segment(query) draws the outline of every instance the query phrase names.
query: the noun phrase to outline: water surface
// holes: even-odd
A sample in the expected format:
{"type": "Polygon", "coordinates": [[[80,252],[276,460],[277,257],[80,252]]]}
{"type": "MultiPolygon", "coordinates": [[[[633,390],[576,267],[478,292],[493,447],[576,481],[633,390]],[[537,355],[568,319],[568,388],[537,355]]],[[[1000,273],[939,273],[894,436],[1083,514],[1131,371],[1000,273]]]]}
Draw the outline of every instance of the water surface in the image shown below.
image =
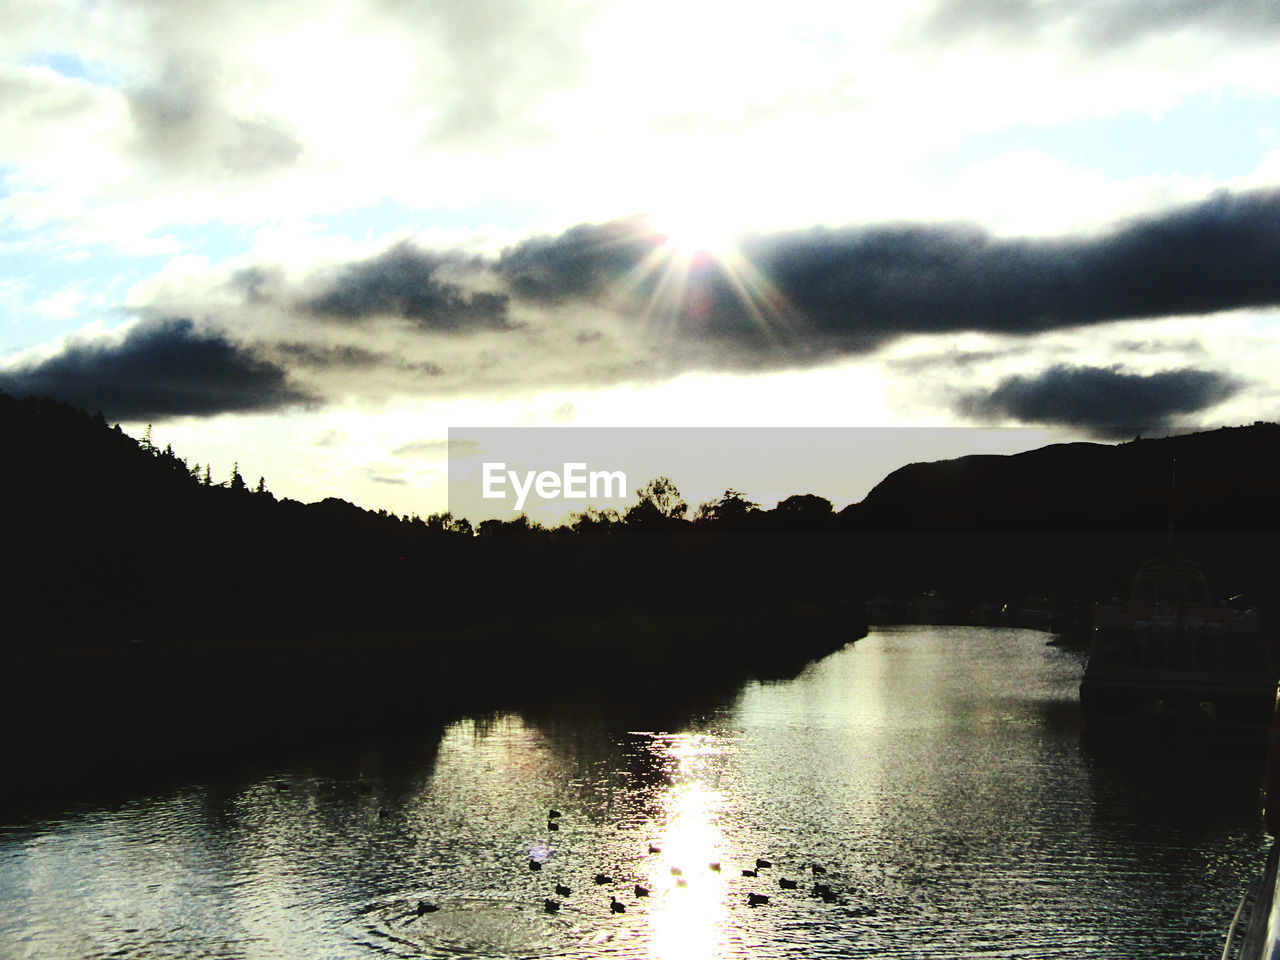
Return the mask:
{"type": "Polygon", "coordinates": [[[423,735],[410,752],[338,751],[314,763],[227,783],[197,784],[128,803],[82,810],[0,829],[0,956],[15,958],[643,957],[658,960],[801,956],[1202,958],[1216,956],[1234,905],[1265,854],[1257,791],[1259,761],[1150,758],[1142,752],[1094,756],[1080,746],[1077,694],[1082,657],[1030,630],[905,626],[879,630],[787,682],[748,685],[733,699],[675,719],[634,694],[606,711],[572,704],[461,722],[423,735]],[[812,894],[815,862],[835,894],[832,903],[812,894]],[[759,857],[773,861],[754,878],[741,875],[759,857]],[[749,906],[750,892],[769,894],[768,905],[749,906]],[[610,895],[627,906],[623,915],[609,912],[610,895]],[[542,908],[548,895],[562,904],[554,915],[542,908]],[[796,891],[780,889],[781,877],[800,881],[796,891]],[[419,899],[440,907],[419,917],[419,899]]]}

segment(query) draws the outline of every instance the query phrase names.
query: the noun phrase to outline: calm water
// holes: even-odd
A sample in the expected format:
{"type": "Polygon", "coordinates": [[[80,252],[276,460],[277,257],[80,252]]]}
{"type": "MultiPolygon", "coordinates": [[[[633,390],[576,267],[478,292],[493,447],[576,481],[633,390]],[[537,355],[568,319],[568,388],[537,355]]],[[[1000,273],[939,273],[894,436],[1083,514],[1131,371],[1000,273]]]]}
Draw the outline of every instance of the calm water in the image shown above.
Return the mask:
{"type": "Polygon", "coordinates": [[[1178,765],[1133,755],[1097,758],[1081,750],[1076,702],[1082,654],[1045,645],[1045,634],[1014,630],[907,626],[879,631],[787,682],[747,686],[734,700],[655,729],[606,721],[581,708],[472,720],[425,734],[419,755],[395,756],[368,751],[232,784],[194,785],[148,799],[0,829],[0,956],[7,958],[115,958],[610,957],[706,960],[725,957],[1216,957],[1234,904],[1265,856],[1253,763],[1193,761],[1178,765]],[[824,865],[837,902],[814,898],[802,863],[824,865]],[[558,881],[573,887],[555,916],[541,906],[558,881]],[[774,861],[754,879],[740,875],[759,856],[774,861]],[[441,908],[419,918],[414,905],[424,897],[441,908]],[[770,894],[769,905],[747,906],[751,891],[770,894]],[[801,879],[799,891],[780,890],[778,877],[801,879]],[[558,832],[546,826],[551,807],[562,811],[558,832]],[[611,893],[627,906],[626,914],[610,914],[611,893]],[[646,900],[633,896],[636,881],[653,891],[646,900]],[[597,871],[616,881],[597,887],[597,871]]]}

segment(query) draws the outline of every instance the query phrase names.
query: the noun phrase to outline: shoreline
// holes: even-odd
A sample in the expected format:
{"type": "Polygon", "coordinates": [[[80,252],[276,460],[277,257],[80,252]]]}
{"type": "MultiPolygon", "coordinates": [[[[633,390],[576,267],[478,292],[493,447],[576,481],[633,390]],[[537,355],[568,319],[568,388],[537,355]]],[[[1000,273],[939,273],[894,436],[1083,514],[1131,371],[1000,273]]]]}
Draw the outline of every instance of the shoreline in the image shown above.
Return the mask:
{"type": "Polygon", "coordinates": [[[248,637],[229,641],[64,643],[11,651],[8,693],[0,715],[10,735],[5,760],[11,775],[0,808],[19,811],[81,801],[111,783],[128,793],[154,782],[196,777],[253,763],[277,763],[320,746],[416,736],[465,716],[573,700],[607,707],[611,701],[659,706],[738,689],[746,681],[784,678],[866,634],[866,625],[849,604],[790,604],[740,614],[557,619],[522,623],[509,619],[463,627],[363,636],[334,634],[248,637]]]}

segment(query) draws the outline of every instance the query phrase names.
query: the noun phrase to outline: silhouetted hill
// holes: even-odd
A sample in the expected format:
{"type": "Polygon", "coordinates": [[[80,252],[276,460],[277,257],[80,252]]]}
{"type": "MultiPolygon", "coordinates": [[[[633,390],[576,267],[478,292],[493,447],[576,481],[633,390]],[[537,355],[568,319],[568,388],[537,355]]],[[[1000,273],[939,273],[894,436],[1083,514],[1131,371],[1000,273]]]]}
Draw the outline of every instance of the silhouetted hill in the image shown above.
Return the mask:
{"type": "Polygon", "coordinates": [[[1085,602],[1122,592],[1139,561],[1163,550],[1176,459],[1178,549],[1201,562],[1224,590],[1268,597],[1279,579],[1270,539],[1280,526],[1280,426],[1265,424],[1113,446],[1085,443],[1055,445],[1013,456],[974,456],[902,467],[837,516],[823,499],[800,494],[765,512],[730,491],[692,522],[629,510],[627,517],[550,532],[522,522],[485,524],[481,534],[364,509],[334,498],[308,505],[253,491],[239,478],[217,485],[179,459],[73,408],[47,400],[19,400],[0,394],[0,437],[9,465],[0,475],[8,557],[18,562],[8,586],[23,601],[9,615],[24,636],[163,639],[412,631],[504,620],[526,625],[568,618],[730,615],[792,603],[839,603],[882,593],[904,596],[926,589],[944,590],[965,604],[1037,594],[1085,602]]]}
{"type": "Polygon", "coordinates": [[[1176,467],[1176,529],[1189,535],[1275,532],[1280,529],[1280,424],[1259,424],[1160,439],[1141,439],[1118,445],[1075,443],[1054,445],[1011,456],[978,455],[930,463],[912,463],[891,473],[861,501],[840,512],[842,527],[850,532],[1011,533],[1096,533],[1105,535],[1164,532],[1170,518],[1171,490],[1176,467]]]}

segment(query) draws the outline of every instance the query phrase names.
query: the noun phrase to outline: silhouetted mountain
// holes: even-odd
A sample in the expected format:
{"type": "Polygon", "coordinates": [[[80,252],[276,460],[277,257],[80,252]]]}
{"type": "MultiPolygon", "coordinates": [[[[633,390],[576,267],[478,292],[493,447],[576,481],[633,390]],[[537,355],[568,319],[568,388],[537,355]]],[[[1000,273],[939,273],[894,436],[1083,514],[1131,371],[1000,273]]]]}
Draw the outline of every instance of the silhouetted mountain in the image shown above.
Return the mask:
{"type": "Polygon", "coordinates": [[[913,463],[892,472],[861,501],[840,512],[841,527],[847,532],[1008,533],[1096,533],[1105,535],[1164,532],[1172,506],[1176,511],[1176,529],[1185,534],[1259,533],[1280,531],[1280,425],[1259,423],[1252,426],[1112,445],[1076,443],[1054,445],[1011,456],[977,455],[930,463],[913,463]]]}
{"type": "Polygon", "coordinates": [[[526,521],[486,522],[474,538],[467,523],[436,517],[426,521],[366,510],[334,498],[307,505],[251,490],[237,474],[221,485],[178,458],[62,403],[0,396],[0,436],[9,466],[0,475],[7,555],[19,563],[10,585],[24,600],[9,618],[32,634],[161,639],[330,632],[419,631],[441,625],[631,615],[692,616],[937,589],[972,602],[1034,594],[1090,600],[1122,591],[1138,561],[1163,550],[1175,460],[1178,544],[1229,589],[1270,594],[1273,552],[1258,540],[1280,529],[1280,425],[1266,424],[1112,446],[1086,443],[1056,445],[1012,456],[977,456],[908,465],[888,475],[863,501],[835,514],[822,498],[797,494],[767,512],[732,490],[691,512],[665,477],[651,482],[641,503],[622,516],[596,513],[553,532],[526,521]]]}

